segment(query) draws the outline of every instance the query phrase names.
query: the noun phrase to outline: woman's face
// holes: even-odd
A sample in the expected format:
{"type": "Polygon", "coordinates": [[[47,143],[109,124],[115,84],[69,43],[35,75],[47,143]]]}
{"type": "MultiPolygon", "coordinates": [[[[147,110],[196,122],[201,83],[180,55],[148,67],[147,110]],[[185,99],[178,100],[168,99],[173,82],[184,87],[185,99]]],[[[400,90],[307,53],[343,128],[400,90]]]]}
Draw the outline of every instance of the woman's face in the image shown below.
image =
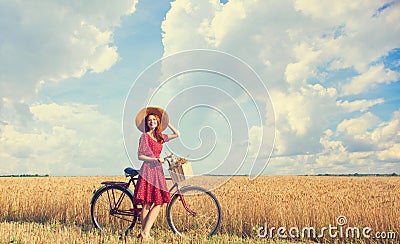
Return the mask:
{"type": "Polygon", "coordinates": [[[158,125],[158,123],[156,117],[153,115],[149,115],[147,120],[147,124],[150,129],[155,129],[158,125]]]}

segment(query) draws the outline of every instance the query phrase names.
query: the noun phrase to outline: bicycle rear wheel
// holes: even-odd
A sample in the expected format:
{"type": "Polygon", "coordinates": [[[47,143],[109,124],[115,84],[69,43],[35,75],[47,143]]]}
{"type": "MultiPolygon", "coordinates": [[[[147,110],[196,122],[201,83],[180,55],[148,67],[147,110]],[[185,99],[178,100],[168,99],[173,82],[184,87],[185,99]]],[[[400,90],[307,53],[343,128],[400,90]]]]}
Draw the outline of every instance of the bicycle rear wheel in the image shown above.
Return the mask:
{"type": "Polygon", "coordinates": [[[114,233],[125,234],[134,227],[138,216],[138,213],[133,210],[137,208],[133,203],[133,195],[130,191],[120,186],[105,186],[96,191],[92,199],[91,206],[91,212],[92,220],[96,228],[108,233],[114,233]]]}
{"type": "Polygon", "coordinates": [[[191,238],[196,237],[209,237],[215,234],[219,227],[221,220],[221,209],[218,201],[212,193],[201,187],[190,186],[181,189],[181,195],[175,194],[172,198],[167,208],[167,222],[173,231],[181,236],[191,238]],[[187,206],[188,210],[184,207],[187,206]]]}

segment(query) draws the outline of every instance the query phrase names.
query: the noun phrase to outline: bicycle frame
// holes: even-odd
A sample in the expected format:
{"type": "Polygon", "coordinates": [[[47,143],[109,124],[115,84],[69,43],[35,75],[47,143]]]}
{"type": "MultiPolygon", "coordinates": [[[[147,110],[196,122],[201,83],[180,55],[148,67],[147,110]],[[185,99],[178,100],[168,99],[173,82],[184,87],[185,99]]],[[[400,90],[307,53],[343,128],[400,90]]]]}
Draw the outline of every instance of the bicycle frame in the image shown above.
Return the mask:
{"type": "MultiPolygon", "coordinates": [[[[169,192],[171,192],[173,188],[176,188],[176,191],[171,195],[171,199],[172,199],[174,195],[178,194],[182,203],[183,206],[187,212],[194,216],[196,215],[196,213],[190,209],[189,209],[179,187],[179,185],[176,181],[171,188],[170,187],[169,192]]],[[[173,178],[169,177],[165,179],[167,180],[171,180],[172,182],[172,179],[173,178]]]]}
{"type": "MultiPolygon", "coordinates": [[[[110,192],[107,192],[110,205],[110,213],[114,215],[117,214],[125,216],[132,216],[136,215],[142,211],[142,207],[139,207],[135,206],[134,208],[127,211],[123,211],[119,210],[119,207],[122,202],[123,198],[127,195],[125,194],[121,195],[117,200],[115,203],[115,196],[110,196],[110,192]]],[[[196,214],[195,212],[188,207],[179,187],[179,183],[175,182],[174,183],[169,190],[169,191],[171,195],[171,200],[174,195],[178,194],[182,204],[184,208],[187,212],[193,216],[197,215],[196,214]],[[174,193],[172,195],[171,192],[175,189],[174,193]]],[[[138,178],[132,177],[131,176],[128,182],[123,182],[107,181],[100,183],[104,185],[104,187],[119,186],[127,190],[131,191],[129,188],[132,183],[135,188],[136,186],[136,182],[138,178]]],[[[171,180],[172,182],[172,177],[166,177],[166,180],[171,180]]]]}
{"type": "MultiPolygon", "coordinates": [[[[125,194],[121,195],[117,200],[114,195],[110,196],[111,193],[107,191],[107,194],[110,206],[110,214],[115,215],[129,216],[133,216],[138,215],[139,212],[140,214],[141,208],[135,208],[127,210],[120,210],[120,206],[122,202],[125,197],[129,197],[125,194]]],[[[131,192],[129,188],[131,182],[134,186],[135,185],[133,177],[132,176],[128,182],[123,182],[107,181],[100,183],[104,185],[103,188],[108,188],[114,186],[118,186],[127,190],[131,192]]]]}

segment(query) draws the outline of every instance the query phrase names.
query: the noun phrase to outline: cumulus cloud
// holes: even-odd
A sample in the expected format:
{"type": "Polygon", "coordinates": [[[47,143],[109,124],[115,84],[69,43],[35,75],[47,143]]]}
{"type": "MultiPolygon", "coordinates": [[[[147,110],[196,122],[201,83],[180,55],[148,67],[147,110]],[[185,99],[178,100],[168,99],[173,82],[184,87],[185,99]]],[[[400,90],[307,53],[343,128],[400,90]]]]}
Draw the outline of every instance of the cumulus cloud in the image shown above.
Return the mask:
{"type": "Polygon", "coordinates": [[[393,21],[400,18],[392,16],[399,12],[399,4],[395,3],[390,7],[385,9],[377,16],[376,14],[382,6],[387,3],[384,1],[372,1],[360,0],[349,3],[346,1],[335,1],[335,3],[328,1],[313,1],[301,0],[295,2],[295,9],[308,16],[314,21],[315,27],[322,28],[318,31],[326,30],[321,39],[326,39],[326,37],[333,37],[335,46],[331,51],[325,50],[329,55],[337,58],[341,68],[349,67],[353,67],[361,73],[367,71],[371,62],[376,61],[383,55],[387,54],[390,50],[398,46],[397,40],[400,29],[393,21]],[[379,35],[375,34],[379,29],[379,35]]]}
{"type": "Polygon", "coordinates": [[[396,148],[399,142],[398,138],[399,132],[399,111],[395,111],[389,121],[383,121],[378,117],[370,112],[368,112],[358,117],[344,120],[338,124],[336,132],[336,137],[340,136],[343,144],[348,152],[369,152],[376,156],[381,160],[387,155],[396,155],[392,149],[396,148]]]}
{"type": "MultiPolygon", "coordinates": [[[[371,91],[379,93],[378,89],[399,81],[398,63],[388,65],[390,53],[397,48],[400,31],[400,4],[395,1],[389,5],[384,1],[357,0],[350,2],[342,0],[335,1],[299,0],[266,1],[230,0],[225,5],[216,0],[207,1],[177,0],[172,2],[162,26],[162,42],[164,46],[164,56],[187,49],[209,48],[223,51],[236,56],[251,66],[265,83],[273,100],[276,116],[276,142],[270,168],[274,172],[287,173],[354,172],[359,169],[384,172],[385,168],[394,171],[399,171],[398,146],[399,112],[390,110],[374,114],[371,108],[383,108],[387,100],[386,94],[370,96],[371,91]],[[386,117],[392,115],[391,120],[380,117],[383,112],[386,117]]],[[[6,146],[0,150],[1,159],[11,164],[3,165],[2,172],[21,171],[34,169],[33,164],[51,172],[63,165],[66,172],[78,171],[89,172],[101,157],[113,161],[98,148],[114,149],[116,123],[97,111],[97,107],[81,104],[41,104],[31,105],[27,101],[34,96],[46,82],[57,82],[72,77],[81,77],[88,72],[100,73],[108,69],[119,60],[118,49],[114,46],[113,29],[120,24],[120,17],[134,12],[137,1],[120,1],[113,3],[104,0],[66,3],[58,1],[0,3],[0,26],[3,33],[0,37],[0,139],[6,146]],[[90,158],[85,163],[77,158],[90,158]]],[[[249,129],[250,156],[254,157],[255,147],[259,144],[257,136],[262,128],[257,125],[249,129]]],[[[168,94],[174,94],[185,89],[186,82],[169,87],[168,94]]],[[[262,108],[260,112],[266,126],[272,123],[262,108]]],[[[219,101],[207,93],[205,97],[208,102],[219,101]]],[[[235,113],[226,106],[224,113],[235,113]]],[[[220,84],[219,89],[231,89],[220,84]]],[[[213,121],[211,116],[203,121],[213,121]]],[[[234,98],[241,98],[240,94],[235,94],[234,98]]],[[[213,80],[207,80],[211,87],[213,80]]],[[[240,140],[239,145],[247,144],[240,140]]]]}
{"type": "Polygon", "coordinates": [[[379,118],[373,114],[369,112],[357,118],[346,119],[340,123],[337,127],[337,133],[343,134],[343,140],[346,144],[348,150],[353,151],[371,151],[375,149],[376,142],[375,144],[370,140],[371,136],[371,132],[369,132],[370,129],[375,127],[379,122],[379,118]]]}
{"type": "Polygon", "coordinates": [[[341,165],[342,168],[340,172],[349,173],[359,172],[368,173],[390,173],[397,170],[400,159],[398,152],[399,144],[399,133],[400,125],[399,121],[400,115],[400,111],[395,111],[389,121],[382,121],[375,115],[369,112],[355,118],[343,120],[337,127],[336,132],[329,130],[325,131],[325,135],[320,139],[323,146],[323,150],[317,154],[316,163],[322,165],[332,162],[341,165]]]}
{"type": "Polygon", "coordinates": [[[286,66],[285,75],[286,81],[292,85],[301,84],[306,84],[309,77],[315,75],[314,71],[316,67],[309,67],[318,60],[320,53],[321,55],[321,50],[315,50],[306,43],[302,43],[294,47],[293,50],[295,56],[298,62],[294,63],[290,63],[286,66]]]}
{"type": "Polygon", "coordinates": [[[119,174],[115,170],[122,162],[121,148],[123,147],[119,123],[114,121],[98,112],[94,106],[79,104],[69,104],[61,105],[54,103],[50,104],[36,104],[29,107],[32,118],[28,126],[30,130],[21,131],[12,124],[0,125],[0,139],[2,146],[0,150],[0,174],[18,174],[33,173],[59,175],[82,175],[105,174],[119,174]]]}
{"type": "Polygon", "coordinates": [[[389,148],[385,149],[386,150],[381,151],[377,154],[377,158],[380,160],[387,161],[385,160],[393,161],[391,160],[398,161],[400,160],[400,144],[395,144],[389,148]]]}
{"type": "Polygon", "coordinates": [[[170,11],[166,15],[166,20],[162,22],[163,37],[162,41],[164,46],[164,56],[169,55],[182,50],[193,48],[200,48],[209,47],[208,42],[205,36],[209,36],[204,29],[207,21],[211,19],[214,11],[220,4],[216,1],[200,1],[182,0],[172,2],[170,11]]]}
{"type": "MultiPolygon", "coordinates": [[[[400,33],[400,27],[396,22],[399,18],[400,5],[396,2],[385,8],[386,2],[361,0],[350,3],[346,1],[255,1],[233,0],[221,5],[218,1],[201,1],[175,0],[162,25],[164,50],[164,55],[183,50],[195,48],[212,48],[228,52],[247,62],[260,76],[265,82],[270,92],[276,115],[276,141],[273,158],[270,165],[271,169],[278,169],[274,166],[287,161],[286,170],[278,172],[290,172],[291,168],[301,168],[310,172],[321,172],[317,169],[339,172],[346,170],[350,172],[358,168],[374,168],[383,170],[385,168],[376,164],[376,150],[385,150],[390,140],[371,140],[374,134],[386,127],[381,124],[386,122],[370,112],[370,108],[384,105],[386,100],[384,93],[380,98],[370,99],[367,94],[378,85],[382,86],[399,81],[399,72],[385,65],[382,59],[398,46],[398,37],[400,33]],[[362,112],[363,116],[354,119],[354,112],[362,112]],[[346,72],[346,76],[340,75],[346,72]]],[[[400,166],[384,164],[398,170],[400,166]]]]}
{"type": "Polygon", "coordinates": [[[350,112],[359,111],[364,112],[373,106],[378,105],[384,103],[384,99],[382,98],[378,99],[370,100],[363,99],[357,100],[351,102],[347,101],[343,101],[339,100],[337,101],[337,105],[343,108],[346,112],[350,112]]]}
{"type": "Polygon", "coordinates": [[[111,67],[118,59],[117,49],[113,44],[112,28],[119,25],[121,16],[131,14],[135,9],[136,1],[125,0],[114,3],[107,1],[88,1],[68,4],[61,1],[42,1],[38,2],[22,1],[12,2],[8,1],[0,3],[0,15],[1,23],[0,48],[1,52],[0,59],[0,96],[18,100],[30,98],[34,96],[41,82],[57,81],[71,77],[80,77],[89,71],[96,72],[101,72],[111,67]]]}
{"type": "Polygon", "coordinates": [[[72,2],[43,0],[38,2],[24,1],[0,1],[0,10],[0,139],[2,146],[0,150],[0,174],[21,173],[47,173],[59,175],[94,174],[103,174],[109,169],[111,174],[115,162],[120,162],[121,155],[114,155],[116,147],[120,147],[121,135],[115,132],[120,131],[118,124],[97,111],[96,107],[83,104],[45,104],[41,103],[32,105],[38,92],[46,82],[58,82],[72,77],[79,78],[88,72],[101,73],[108,69],[120,59],[114,42],[113,31],[119,25],[122,16],[132,14],[135,10],[137,0],[125,0],[116,2],[102,1],[83,1],[72,2]]]}
{"type": "Polygon", "coordinates": [[[322,134],[323,128],[328,123],[329,117],[340,111],[333,102],[336,98],[336,90],[333,88],[326,88],[321,85],[317,84],[303,87],[298,91],[286,92],[280,92],[272,91],[271,94],[275,108],[277,131],[276,150],[275,155],[288,155],[308,153],[314,153],[318,151],[320,147],[318,140],[322,134]],[[303,144],[302,142],[306,140],[309,143],[303,144]]]}
{"type": "Polygon", "coordinates": [[[375,66],[371,66],[369,70],[353,78],[349,84],[345,84],[342,89],[342,95],[352,95],[361,93],[366,91],[369,89],[373,89],[377,84],[382,83],[389,83],[393,82],[398,81],[400,77],[400,73],[391,70],[387,68],[385,68],[383,64],[375,66]]]}

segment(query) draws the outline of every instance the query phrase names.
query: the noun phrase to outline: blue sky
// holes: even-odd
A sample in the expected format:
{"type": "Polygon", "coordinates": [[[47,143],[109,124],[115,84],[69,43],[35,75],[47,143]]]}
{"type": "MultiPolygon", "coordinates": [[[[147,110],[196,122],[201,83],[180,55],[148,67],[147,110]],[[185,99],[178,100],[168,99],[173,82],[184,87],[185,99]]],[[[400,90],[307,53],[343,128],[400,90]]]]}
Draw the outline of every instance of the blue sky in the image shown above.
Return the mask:
{"type": "MultiPolygon", "coordinates": [[[[147,97],[158,87],[151,103],[168,108],[172,122],[179,127],[182,137],[168,144],[168,149],[194,160],[194,169],[199,173],[233,173],[248,174],[254,164],[261,174],[374,173],[400,173],[400,113],[399,109],[400,79],[400,4],[396,1],[353,1],[351,5],[344,1],[255,1],[235,0],[219,2],[215,0],[137,1],[119,1],[115,3],[104,1],[70,3],[61,1],[43,1],[39,4],[33,4],[28,1],[0,3],[0,140],[0,175],[32,173],[59,175],[119,175],[126,166],[139,164],[134,156],[140,134],[136,131],[122,132],[124,105],[129,94],[147,97]],[[166,74],[173,74],[174,64],[201,64],[202,53],[180,60],[179,52],[195,49],[206,49],[218,51],[219,55],[205,62],[216,69],[221,66],[227,73],[193,72],[166,79],[166,74]],[[227,77],[233,74],[240,77],[253,75],[244,67],[250,67],[260,79],[263,85],[256,79],[239,79],[236,83],[227,77]],[[153,80],[137,81],[154,64],[153,80]],[[237,62],[242,65],[238,68],[229,66],[237,62]]],[[[141,104],[137,101],[136,105],[126,112],[133,118],[141,104]]]]}
{"type": "Polygon", "coordinates": [[[108,114],[113,113],[114,119],[121,119],[123,104],[128,91],[137,76],[149,65],[162,57],[163,53],[163,48],[161,40],[161,23],[170,7],[169,1],[161,1],[153,3],[142,1],[136,4],[136,11],[128,16],[122,16],[120,26],[115,27],[113,36],[114,40],[113,44],[118,48],[119,60],[108,70],[98,74],[87,72],[84,77],[68,79],[61,83],[47,83],[45,87],[40,91],[39,96],[43,99],[53,99],[57,102],[67,102],[73,100],[78,103],[101,104],[100,108],[107,110],[108,114]],[[69,83],[67,86],[63,83],[69,83]],[[120,108],[119,111],[114,108],[120,108]],[[111,107],[109,103],[113,103],[111,107]]]}

